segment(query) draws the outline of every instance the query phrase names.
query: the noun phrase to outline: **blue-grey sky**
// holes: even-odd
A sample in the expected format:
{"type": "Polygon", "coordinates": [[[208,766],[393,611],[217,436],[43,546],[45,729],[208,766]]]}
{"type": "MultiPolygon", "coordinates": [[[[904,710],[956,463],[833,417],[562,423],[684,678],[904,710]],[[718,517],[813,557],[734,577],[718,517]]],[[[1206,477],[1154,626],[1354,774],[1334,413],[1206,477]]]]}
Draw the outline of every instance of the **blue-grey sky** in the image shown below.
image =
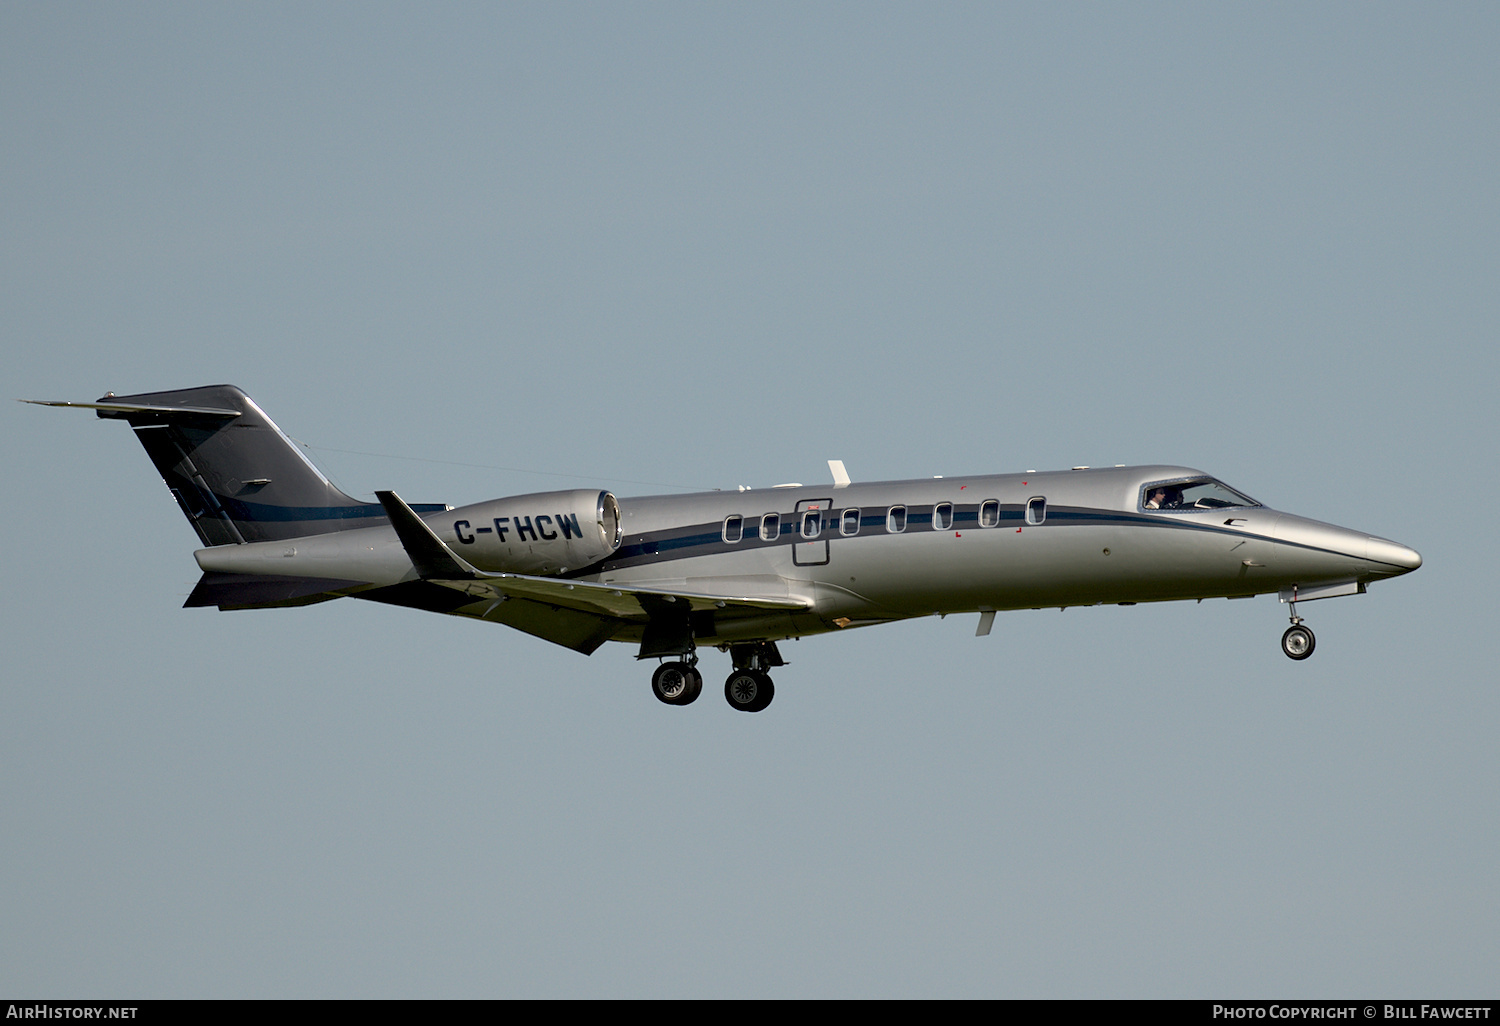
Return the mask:
{"type": "Polygon", "coordinates": [[[773,708],[747,717],[715,697],[728,658],[708,653],[706,698],[685,710],[660,706],[626,645],[585,657],[498,627],[354,601],[241,614],[178,608],[197,578],[194,536],[127,429],[84,414],[5,403],[0,751],[0,993],[70,996],[1487,996],[1500,980],[1495,562],[1496,325],[1500,318],[1500,9],[1491,4],[797,4],[215,5],[7,3],[0,7],[0,320],[7,396],[70,399],[231,381],[245,388],[349,492],[461,503],[518,492],[598,484],[623,494],[822,480],[835,457],[859,480],[1161,461],[1202,467],[1271,505],[1410,543],[1427,565],[1364,596],[1304,606],[1320,645],[1306,664],[1280,654],[1285,611],[1274,599],[1003,613],[986,639],[960,616],[788,643],[773,708]]]}

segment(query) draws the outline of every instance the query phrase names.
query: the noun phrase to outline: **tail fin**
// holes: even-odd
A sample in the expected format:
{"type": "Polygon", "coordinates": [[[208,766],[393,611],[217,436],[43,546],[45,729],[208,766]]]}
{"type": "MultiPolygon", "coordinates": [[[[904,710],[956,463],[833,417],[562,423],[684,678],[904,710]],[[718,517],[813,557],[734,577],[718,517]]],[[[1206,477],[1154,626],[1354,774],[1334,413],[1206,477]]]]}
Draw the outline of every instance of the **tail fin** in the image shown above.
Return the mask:
{"type": "MultiPolygon", "coordinates": [[[[205,546],[294,538],[389,523],[381,504],[360,502],[334,486],[243,391],[229,384],[189,389],[122,396],[109,395],[90,405],[102,419],[122,419],[129,423],[205,546]]],[[[443,510],[440,504],[421,507],[422,511],[443,510]]]]}

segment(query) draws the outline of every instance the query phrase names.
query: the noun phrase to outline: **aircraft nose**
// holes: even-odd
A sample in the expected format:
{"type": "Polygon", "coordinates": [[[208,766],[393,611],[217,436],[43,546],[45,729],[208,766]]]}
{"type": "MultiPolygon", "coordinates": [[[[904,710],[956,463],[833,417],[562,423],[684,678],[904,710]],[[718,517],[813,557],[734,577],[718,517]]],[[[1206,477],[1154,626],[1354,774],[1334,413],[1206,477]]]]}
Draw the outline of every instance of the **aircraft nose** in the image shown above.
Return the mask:
{"type": "Polygon", "coordinates": [[[1407,573],[1422,566],[1422,558],[1418,552],[1404,545],[1382,538],[1370,536],[1367,543],[1367,559],[1397,568],[1396,573],[1407,573]]]}

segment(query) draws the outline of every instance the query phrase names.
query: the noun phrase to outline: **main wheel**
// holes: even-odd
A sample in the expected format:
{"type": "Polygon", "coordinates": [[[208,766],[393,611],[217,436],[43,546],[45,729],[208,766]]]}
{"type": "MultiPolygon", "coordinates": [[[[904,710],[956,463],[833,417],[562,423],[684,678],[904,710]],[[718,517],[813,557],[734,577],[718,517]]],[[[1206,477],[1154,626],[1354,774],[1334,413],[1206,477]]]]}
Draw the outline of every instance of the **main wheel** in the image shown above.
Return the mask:
{"type": "Polygon", "coordinates": [[[688,688],[676,704],[687,705],[695,701],[702,692],[703,680],[701,673],[694,667],[690,667],[688,671],[690,683],[688,688]]]}
{"type": "Polygon", "coordinates": [[[740,711],[757,712],[764,710],[771,702],[774,696],[774,686],[769,676],[761,672],[750,670],[737,670],[730,674],[725,683],[725,698],[732,708],[740,711]]]}
{"type": "Polygon", "coordinates": [[[701,679],[688,664],[680,662],[670,662],[660,665],[652,676],[652,691],[662,703],[676,705],[686,704],[698,696],[693,686],[694,678],[698,680],[698,691],[701,691],[701,679]]]}
{"type": "Polygon", "coordinates": [[[1301,625],[1294,625],[1286,630],[1281,639],[1281,645],[1285,654],[1293,660],[1304,660],[1313,653],[1315,646],[1315,636],[1309,628],[1301,625]]]}

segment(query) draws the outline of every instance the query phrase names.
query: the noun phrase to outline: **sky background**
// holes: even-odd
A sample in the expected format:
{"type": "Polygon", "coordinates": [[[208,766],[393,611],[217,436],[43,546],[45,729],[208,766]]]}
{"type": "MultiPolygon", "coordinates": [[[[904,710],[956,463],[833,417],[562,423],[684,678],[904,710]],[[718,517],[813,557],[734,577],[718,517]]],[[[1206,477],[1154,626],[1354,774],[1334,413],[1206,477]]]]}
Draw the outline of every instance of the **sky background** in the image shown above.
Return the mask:
{"type": "Polygon", "coordinates": [[[590,486],[631,494],[827,479],[830,457],[862,480],[1159,462],[1199,466],[1272,506],[1402,541],[1426,558],[1417,574],[1302,609],[1320,644],[1303,664],[1279,652],[1287,612],[1274,598],[1003,613],[986,639],[967,615],[787,643],[774,706],[747,717],[719,698],[728,657],[706,652],[704,697],[688,709],[662,707],[627,645],[583,656],[504,628],[363,602],[235,613],[179,608],[198,577],[195,537],[128,429],[79,412],[0,404],[6,502],[0,505],[0,992],[18,997],[519,997],[524,996],[1493,997],[1500,982],[1500,775],[1494,532],[1478,514],[1494,506],[1500,262],[1500,7],[1493,4],[492,4],[3,4],[0,10],[0,373],[7,397],[76,400],[229,381],[242,387],[348,492],[460,504],[513,493],[590,486]]]}

